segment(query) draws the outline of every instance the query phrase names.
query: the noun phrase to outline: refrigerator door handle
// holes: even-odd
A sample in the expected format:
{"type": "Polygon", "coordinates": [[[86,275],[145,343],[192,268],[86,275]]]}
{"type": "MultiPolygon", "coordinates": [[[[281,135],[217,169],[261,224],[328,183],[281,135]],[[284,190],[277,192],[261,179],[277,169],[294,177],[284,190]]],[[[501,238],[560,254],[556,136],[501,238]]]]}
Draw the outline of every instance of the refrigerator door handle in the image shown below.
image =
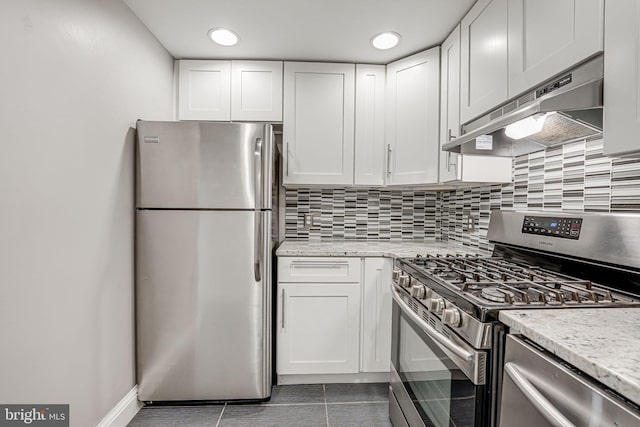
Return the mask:
{"type": "Polygon", "coordinates": [[[262,152],[263,142],[262,138],[256,138],[254,156],[255,154],[255,208],[256,210],[254,214],[255,218],[254,225],[254,277],[256,282],[261,282],[262,259],[263,245],[263,222],[261,209],[263,205],[262,200],[262,176],[263,172],[262,161],[262,152]]]}
{"type": "Polygon", "coordinates": [[[263,253],[263,218],[264,213],[260,211],[255,211],[254,214],[255,217],[254,230],[255,239],[254,244],[254,277],[256,282],[261,282],[262,278],[262,273],[261,275],[263,260],[262,261],[263,253]]]}

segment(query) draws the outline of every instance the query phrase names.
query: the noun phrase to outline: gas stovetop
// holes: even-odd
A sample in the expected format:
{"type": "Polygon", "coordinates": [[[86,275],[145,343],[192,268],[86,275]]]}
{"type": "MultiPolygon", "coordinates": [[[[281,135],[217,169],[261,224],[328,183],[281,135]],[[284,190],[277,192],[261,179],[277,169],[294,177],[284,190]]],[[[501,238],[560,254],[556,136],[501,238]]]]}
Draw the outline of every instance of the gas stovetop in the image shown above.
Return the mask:
{"type": "Polygon", "coordinates": [[[480,308],[491,309],[538,308],[547,308],[577,306],[586,307],[623,306],[640,304],[640,300],[616,293],[589,280],[584,280],[534,266],[517,263],[498,257],[463,256],[445,255],[399,259],[399,266],[412,266],[412,276],[418,281],[404,280],[399,283],[409,289],[423,282],[435,283],[451,291],[480,308]]]}
{"type": "Polygon", "coordinates": [[[450,328],[477,348],[484,348],[488,341],[488,329],[499,320],[499,312],[503,310],[530,309],[610,308],[617,307],[640,306],[640,235],[636,230],[640,229],[640,215],[616,214],[492,211],[487,238],[495,245],[492,256],[471,256],[449,255],[401,258],[395,260],[393,276],[394,295],[402,300],[419,316],[435,324],[450,328]]]}

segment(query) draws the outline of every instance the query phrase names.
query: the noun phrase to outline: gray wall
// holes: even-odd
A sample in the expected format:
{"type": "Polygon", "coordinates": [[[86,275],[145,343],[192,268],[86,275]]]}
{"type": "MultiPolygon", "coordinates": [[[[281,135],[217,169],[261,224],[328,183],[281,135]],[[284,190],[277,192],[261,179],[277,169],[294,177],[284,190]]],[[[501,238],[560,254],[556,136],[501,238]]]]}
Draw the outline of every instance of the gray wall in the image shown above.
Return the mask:
{"type": "Polygon", "coordinates": [[[120,0],[0,0],[0,41],[2,61],[0,68],[0,365],[0,403],[70,403],[72,427],[94,426],[134,385],[133,288],[133,127],[137,118],[172,120],[172,89],[173,59],[120,0]]]}

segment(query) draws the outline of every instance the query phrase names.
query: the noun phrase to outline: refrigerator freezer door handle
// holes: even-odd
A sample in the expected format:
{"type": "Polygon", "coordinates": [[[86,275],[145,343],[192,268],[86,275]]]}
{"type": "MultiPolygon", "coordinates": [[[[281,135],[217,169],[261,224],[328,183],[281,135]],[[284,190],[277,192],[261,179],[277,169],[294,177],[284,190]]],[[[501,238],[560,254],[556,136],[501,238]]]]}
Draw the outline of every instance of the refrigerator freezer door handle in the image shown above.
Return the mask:
{"type": "Polygon", "coordinates": [[[256,138],[255,144],[254,155],[254,167],[255,181],[254,183],[255,187],[254,189],[255,193],[255,209],[261,209],[263,205],[262,197],[263,177],[263,171],[262,160],[263,154],[262,152],[263,142],[262,138],[256,138]]]}

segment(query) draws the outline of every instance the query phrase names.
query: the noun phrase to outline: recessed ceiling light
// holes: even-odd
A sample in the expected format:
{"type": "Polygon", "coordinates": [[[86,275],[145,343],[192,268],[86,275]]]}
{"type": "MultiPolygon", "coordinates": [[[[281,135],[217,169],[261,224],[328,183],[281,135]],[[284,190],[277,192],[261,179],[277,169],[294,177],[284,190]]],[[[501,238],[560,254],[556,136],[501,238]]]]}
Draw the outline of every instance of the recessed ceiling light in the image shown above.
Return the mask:
{"type": "Polygon", "coordinates": [[[238,38],[237,34],[230,30],[222,28],[214,28],[209,30],[208,34],[211,39],[216,43],[223,46],[232,46],[238,43],[238,38]]]}
{"type": "Polygon", "coordinates": [[[383,32],[376,35],[371,39],[371,44],[376,48],[382,50],[390,49],[396,46],[399,42],[401,38],[399,34],[395,32],[383,32]]]}

